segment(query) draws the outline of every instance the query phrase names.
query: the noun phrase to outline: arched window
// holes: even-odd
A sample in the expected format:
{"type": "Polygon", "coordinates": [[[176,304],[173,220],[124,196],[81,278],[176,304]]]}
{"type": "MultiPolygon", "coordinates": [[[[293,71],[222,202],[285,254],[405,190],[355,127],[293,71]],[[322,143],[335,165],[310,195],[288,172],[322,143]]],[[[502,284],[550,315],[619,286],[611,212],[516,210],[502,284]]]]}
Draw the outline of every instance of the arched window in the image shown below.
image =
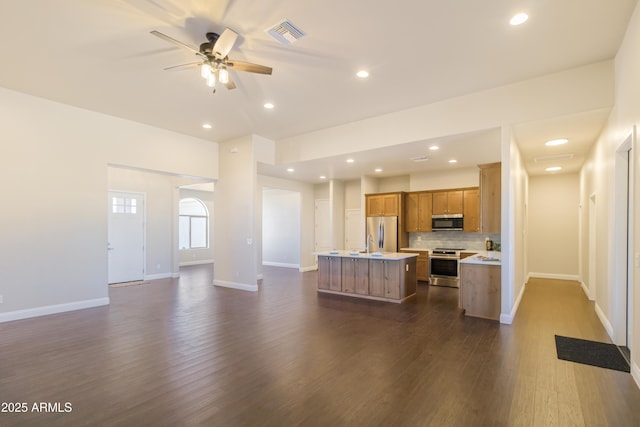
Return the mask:
{"type": "Polygon", "coordinates": [[[203,202],[194,198],[186,198],[180,200],[179,209],[179,250],[206,248],[210,247],[208,239],[209,233],[209,214],[203,202]]]}

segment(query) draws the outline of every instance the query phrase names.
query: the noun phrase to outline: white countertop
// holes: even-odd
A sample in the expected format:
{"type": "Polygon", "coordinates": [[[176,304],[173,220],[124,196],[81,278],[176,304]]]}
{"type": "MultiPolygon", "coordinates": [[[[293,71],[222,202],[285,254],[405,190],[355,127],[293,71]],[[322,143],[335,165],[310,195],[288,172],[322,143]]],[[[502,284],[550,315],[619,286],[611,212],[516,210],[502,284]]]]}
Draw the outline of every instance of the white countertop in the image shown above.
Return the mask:
{"type": "Polygon", "coordinates": [[[400,260],[419,256],[416,254],[408,253],[386,252],[378,252],[364,253],[354,252],[346,250],[336,250],[334,251],[329,251],[315,252],[314,255],[353,258],[375,259],[400,260]]]}
{"type": "Polygon", "coordinates": [[[460,264],[469,264],[490,265],[501,266],[501,252],[495,251],[479,251],[474,255],[460,260],[460,264]]]}

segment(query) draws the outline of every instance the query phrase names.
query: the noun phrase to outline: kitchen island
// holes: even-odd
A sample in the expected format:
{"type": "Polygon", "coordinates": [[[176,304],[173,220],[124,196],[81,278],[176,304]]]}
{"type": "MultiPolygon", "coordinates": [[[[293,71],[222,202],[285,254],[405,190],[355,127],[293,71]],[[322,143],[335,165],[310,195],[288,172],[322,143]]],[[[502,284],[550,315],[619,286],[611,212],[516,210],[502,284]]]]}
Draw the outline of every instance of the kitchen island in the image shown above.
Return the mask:
{"type": "Polygon", "coordinates": [[[326,251],[315,253],[318,257],[318,278],[317,282],[318,292],[342,295],[389,302],[400,303],[415,295],[417,286],[416,269],[416,263],[417,253],[365,253],[346,251],[326,251]]]}

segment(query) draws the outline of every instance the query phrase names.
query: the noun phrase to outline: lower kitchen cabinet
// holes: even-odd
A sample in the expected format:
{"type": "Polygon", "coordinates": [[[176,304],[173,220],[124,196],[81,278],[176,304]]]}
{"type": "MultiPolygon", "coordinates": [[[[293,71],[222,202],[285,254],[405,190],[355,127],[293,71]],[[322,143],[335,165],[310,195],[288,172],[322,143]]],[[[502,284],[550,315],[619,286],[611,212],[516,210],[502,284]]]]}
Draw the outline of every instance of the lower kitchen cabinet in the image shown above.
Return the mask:
{"type": "Polygon", "coordinates": [[[464,263],[460,265],[460,305],[465,311],[465,315],[484,318],[488,319],[499,320],[501,309],[501,266],[493,265],[469,264],[464,263]]]}
{"type": "Polygon", "coordinates": [[[318,291],[336,294],[340,294],[399,303],[415,294],[417,286],[416,269],[416,255],[409,255],[387,259],[376,259],[368,257],[318,255],[318,291]]]}
{"type": "Polygon", "coordinates": [[[369,295],[369,262],[367,259],[357,258],[342,258],[342,292],[349,293],[353,293],[363,295],[369,295]]]}
{"type": "Polygon", "coordinates": [[[318,289],[325,289],[335,291],[342,291],[342,267],[340,258],[325,256],[318,256],[318,289]]]}
{"type": "Polygon", "coordinates": [[[429,250],[401,250],[402,253],[414,253],[418,254],[416,261],[416,276],[418,281],[422,281],[429,282],[429,250]]]}
{"type": "Polygon", "coordinates": [[[392,298],[397,300],[400,296],[400,264],[401,263],[383,260],[369,260],[369,273],[370,295],[374,296],[392,298]]]}

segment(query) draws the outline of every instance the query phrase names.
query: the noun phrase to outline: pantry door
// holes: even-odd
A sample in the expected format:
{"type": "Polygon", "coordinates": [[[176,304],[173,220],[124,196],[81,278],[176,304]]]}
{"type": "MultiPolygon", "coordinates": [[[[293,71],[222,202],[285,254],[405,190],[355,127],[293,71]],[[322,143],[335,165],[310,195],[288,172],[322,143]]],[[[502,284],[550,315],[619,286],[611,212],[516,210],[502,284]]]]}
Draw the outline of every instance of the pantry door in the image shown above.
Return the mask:
{"type": "Polygon", "coordinates": [[[109,191],[108,236],[108,283],[111,284],[144,280],[144,194],[113,191],[109,191]]]}

